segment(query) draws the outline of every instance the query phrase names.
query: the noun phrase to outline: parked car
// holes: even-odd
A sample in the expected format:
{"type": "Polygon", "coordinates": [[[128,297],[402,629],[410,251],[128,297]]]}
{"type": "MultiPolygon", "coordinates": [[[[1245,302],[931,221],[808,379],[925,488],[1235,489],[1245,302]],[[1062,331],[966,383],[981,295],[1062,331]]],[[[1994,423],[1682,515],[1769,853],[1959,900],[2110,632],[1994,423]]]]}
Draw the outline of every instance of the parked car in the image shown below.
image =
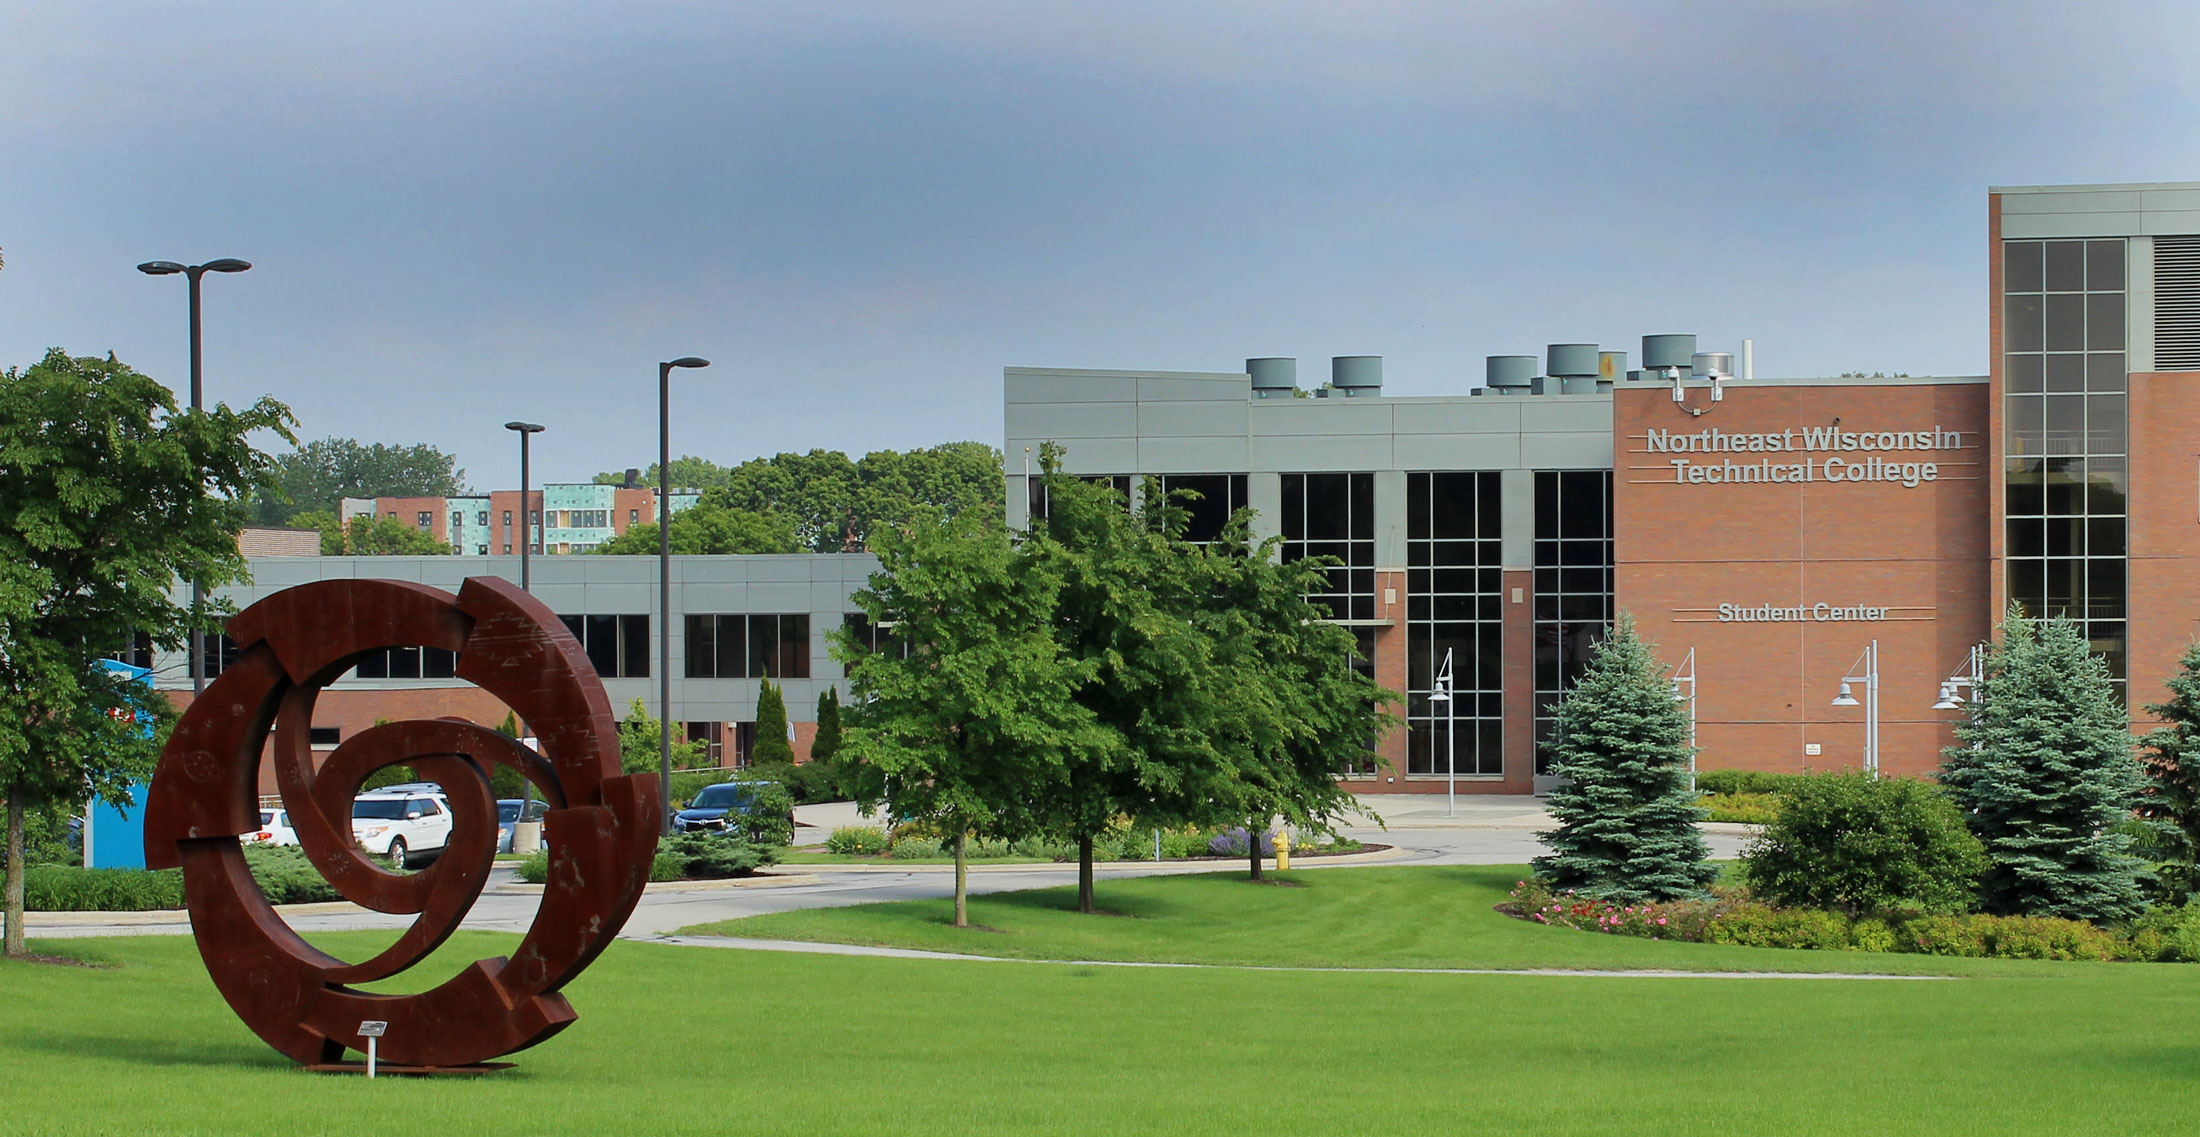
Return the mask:
{"type": "MultiPolygon", "coordinates": [[[[524,799],[498,799],[498,818],[497,851],[501,853],[513,852],[513,839],[515,823],[520,819],[524,799]]],[[[540,799],[525,800],[526,820],[540,822],[548,810],[548,802],[540,799]]]]}
{"type": "Polygon", "coordinates": [[[447,846],[454,823],[448,802],[439,785],[432,783],[412,783],[387,786],[358,795],[353,804],[352,827],[355,840],[371,854],[387,858],[395,869],[409,868],[415,854],[440,852],[447,846]]]}
{"type": "MultiPolygon", "coordinates": [[[[723,832],[729,827],[729,816],[750,814],[759,790],[777,785],[767,781],[714,783],[703,788],[687,806],[676,813],[673,823],[674,832],[723,832]]],[[[791,807],[785,816],[792,823],[791,807]]]]}
{"type": "Polygon", "coordinates": [[[300,842],[292,826],[286,809],[272,809],[262,808],[260,812],[260,828],[257,832],[244,835],[241,842],[245,845],[273,847],[297,846],[300,842]]]}

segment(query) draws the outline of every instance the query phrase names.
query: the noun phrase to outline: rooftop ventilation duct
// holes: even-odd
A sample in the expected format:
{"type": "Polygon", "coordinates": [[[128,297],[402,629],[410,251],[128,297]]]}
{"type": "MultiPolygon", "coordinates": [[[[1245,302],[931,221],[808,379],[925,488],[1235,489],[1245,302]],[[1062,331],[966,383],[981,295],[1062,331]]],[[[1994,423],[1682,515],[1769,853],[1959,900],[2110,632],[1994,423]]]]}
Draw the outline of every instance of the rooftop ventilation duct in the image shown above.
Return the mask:
{"type": "MultiPolygon", "coordinates": [[[[1684,401],[1682,380],[1694,367],[1696,337],[1691,334],[1657,334],[1642,337],[1643,371],[1646,377],[1654,376],[1670,380],[1672,384],[1672,399],[1676,404],[1684,401]]],[[[1718,386],[1713,384],[1713,398],[1716,402],[1721,396],[1718,386]]]]}
{"type": "Polygon", "coordinates": [[[1546,351],[1548,375],[1552,381],[1545,384],[1545,392],[1555,394],[1587,394],[1595,392],[1600,363],[1599,345],[1593,343],[1549,344],[1546,351]]]}
{"type": "Polygon", "coordinates": [[[1604,351],[1599,353],[1599,363],[1596,386],[1599,392],[1610,392],[1616,383],[1625,381],[1631,376],[1627,366],[1628,358],[1627,353],[1616,351],[1604,351]]]}
{"type": "Polygon", "coordinates": [[[1332,386],[1340,397],[1352,398],[1378,396],[1382,385],[1382,358],[1378,356],[1339,356],[1332,359],[1332,386]]]}
{"type": "Polygon", "coordinates": [[[1540,361],[1535,356],[1521,355],[1494,355],[1486,357],[1486,386],[1493,394],[1506,395],[1526,394],[1533,388],[1540,361]]]}
{"type": "Polygon", "coordinates": [[[1724,379],[1733,377],[1733,354],[1724,352],[1698,352],[1691,356],[1691,377],[1702,379],[1724,379]]]}
{"type": "Polygon", "coordinates": [[[1253,396],[1257,398],[1293,398],[1297,393],[1296,358],[1280,357],[1246,359],[1245,368],[1250,377],[1253,396]]]}

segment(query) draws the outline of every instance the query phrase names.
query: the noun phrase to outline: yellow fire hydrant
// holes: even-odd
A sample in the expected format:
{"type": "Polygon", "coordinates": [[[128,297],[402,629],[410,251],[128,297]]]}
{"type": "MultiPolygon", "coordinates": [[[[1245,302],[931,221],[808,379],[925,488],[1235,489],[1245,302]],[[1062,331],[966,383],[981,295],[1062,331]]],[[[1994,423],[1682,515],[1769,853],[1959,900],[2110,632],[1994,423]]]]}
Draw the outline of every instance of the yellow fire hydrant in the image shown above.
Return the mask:
{"type": "Polygon", "coordinates": [[[1274,839],[1275,867],[1277,871],[1287,871],[1290,866],[1290,834],[1285,830],[1279,828],[1274,839]]]}

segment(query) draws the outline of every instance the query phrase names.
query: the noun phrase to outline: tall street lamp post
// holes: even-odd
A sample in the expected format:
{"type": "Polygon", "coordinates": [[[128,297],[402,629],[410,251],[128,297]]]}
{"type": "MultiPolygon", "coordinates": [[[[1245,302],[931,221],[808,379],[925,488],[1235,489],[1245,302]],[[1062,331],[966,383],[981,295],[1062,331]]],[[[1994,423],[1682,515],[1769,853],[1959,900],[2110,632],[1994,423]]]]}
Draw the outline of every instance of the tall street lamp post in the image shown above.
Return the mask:
{"type": "Polygon", "coordinates": [[[1865,768],[1872,778],[1878,778],[1880,763],[1880,709],[1879,644],[1874,638],[1841,679],[1838,693],[1831,705],[1838,707],[1852,707],[1860,704],[1852,692],[1852,683],[1865,683],[1864,703],[1866,718],[1865,768]]]}
{"type": "Polygon", "coordinates": [[[709,366],[709,361],[698,357],[682,357],[659,365],[660,391],[660,489],[657,514],[660,542],[659,668],[660,676],[660,765],[662,816],[662,834],[671,835],[673,807],[670,791],[672,715],[671,710],[670,630],[670,517],[669,376],[675,368],[701,368],[709,366]]]}
{"type": "MultiPolygon", "coordinates": [[[[520,566],[522,591],[530,591],[530,554],[533,531],[530,500],[531,496],[529,454],[529,438],[531,434],[541,432],[545,429],[542,425],[515,420],[504,424],[505,428],[519,433],[520,442],[520,466],[521,480],[520,517],[522,532],[520,547],[520,566]]],[[[507,526],[508,536],[511,529],[507,526]]]]}
{"type": "MultiPolygon", "coordinates": [[[[198,265],[186,265],[170,261],[148,261],[137,266],[140,272],[155,276],[186,274],[188,286],[190,403],[193,411],[203,410],[201,307],[201,279],[206,272],[233,273],[246,271],[252,267],[249,262],[232,258],[221,258],[198,265]]],[[[189,669],[193,684],[194,699],[203,692],[205,683],[203,659],[203,632],[195,626],[190,630],[189,669]]],[[[195,618],[203,604],[202,586],[195,580],[192,584],[192,610],[195,618]]]]}
{"type": "Polygon", "coordinates": [[[1695,652],[1693,646],[1673,670],[1671,692],[1674,701],[1686,704],[1688,725],[1689,767],[1689,788],[1692,793],[1696,788],[1697,766],[1697,684],[1695,652]],[[1682,689],[1686,685],[1685,695],[1682,689]]]}
{"type": "Polygon", "coordinates": [[[1430,701],[1444,703],[1447,716],[1446,744],[1447,799],[1447,817],[1455,814],[1456,783],[1455,778],[1455,713],[1453,651],[1448,647],[1443,665],[1434,682],[1434,688],[1429,697],[1430,701]]]}

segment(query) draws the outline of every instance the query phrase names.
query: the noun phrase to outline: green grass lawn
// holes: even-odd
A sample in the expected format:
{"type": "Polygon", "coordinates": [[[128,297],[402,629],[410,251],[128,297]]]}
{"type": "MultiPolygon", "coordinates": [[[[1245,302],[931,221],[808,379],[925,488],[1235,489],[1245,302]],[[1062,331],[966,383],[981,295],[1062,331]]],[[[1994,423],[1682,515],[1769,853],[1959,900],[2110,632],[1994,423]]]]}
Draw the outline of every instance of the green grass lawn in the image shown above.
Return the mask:
{"type": "MultiPolygon", "coordinates": [[[[2184,1133],[2200,1122],[2200,966],[1933,962],[1970,977],[1934,982],[1311,973],[1229,969],[1150,969],[829,957],[619,942],[569,990],[581,1021],[503,1075],[476,1081],[363,1080],[302,1075],[248,1034],[214,992],[187,937],[145,937],[85,945],[117,966],[102,970],[0,962],[0,1133],[708,1133],[851,1134],[1557,1133],[1570,1134],[2184,1133]]],[[[1349,936],[1328,963],[1400,960],[1605,966],[1811,966],[1917,957],[1769,952],[1651,943],[1481,918],[1496,878],[1484,870],[1353,869],[1303,873],[1308,889],[1258,888],[1212,877],[1102,883],[1103,901],[1144,919],[1090,918],[1092,942],[1126,947],[1139,937],[1209,939],[1218,958],[1308,955],[1345,910],[1384,911],[1382,897],[1434,906],[1423,921],[1349,936]]],[[[1037,940],[1053,918],[1044,899],[979,898],[979,918],[1029,930],[967,936],[1037,940]]],[[[424,987],[473,958],[510,949],[513,938],[469,932],[419,972],[424,987]]]]}
{"type": "MultiPolygon", "coordinates": [[[[1089,917],[1074,912],[1074,889],[1052,888],[971,897],[970,918],[985,930],[953,928],[947,899],[797,911],[686,927],[681,933],[876,945],[1016,958],[1328,967],[1673,969],[1717,971],[1818,971],[1958,975],[2035,974],[2040,966],[2029,962],[1847,952],[1811,952],[1639,940],[1540,926],[1494,913],[1525,866],[1346,867],[1268,875],[1289,886],[1251,884],[1242,871],[1099,882],[1099,906],[1118,915],[1089,917]]],[[[2200,965],[2190,977],[2200,985],[2200,965]]]]}

